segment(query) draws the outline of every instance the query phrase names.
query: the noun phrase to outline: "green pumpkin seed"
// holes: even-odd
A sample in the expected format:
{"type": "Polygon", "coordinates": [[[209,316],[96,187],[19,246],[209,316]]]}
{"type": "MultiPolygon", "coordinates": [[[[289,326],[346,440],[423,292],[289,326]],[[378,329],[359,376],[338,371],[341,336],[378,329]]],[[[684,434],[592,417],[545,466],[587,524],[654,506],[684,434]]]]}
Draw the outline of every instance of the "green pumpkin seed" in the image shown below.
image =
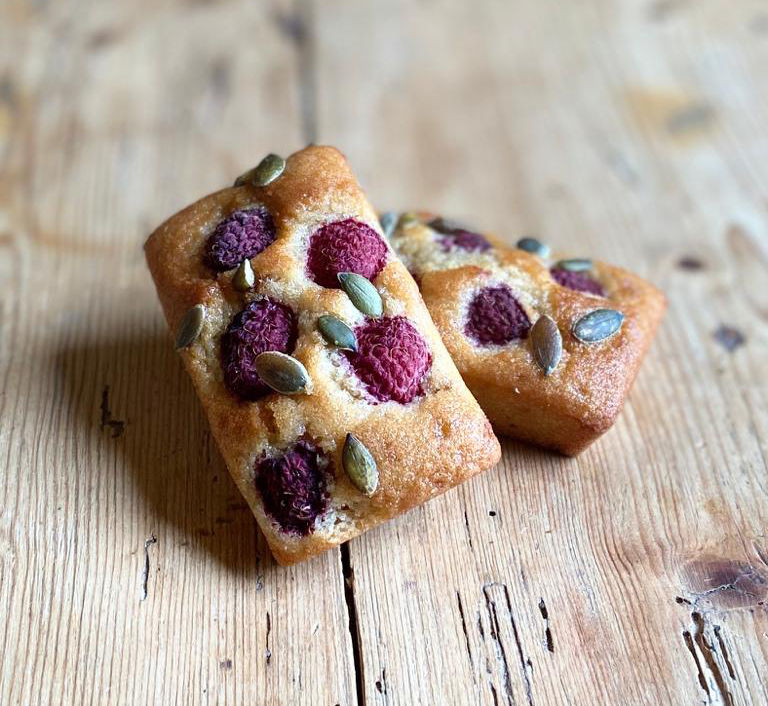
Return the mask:
{"type": "Polygon", "coordinates": [[[582,272],[591,270],[593,266],[592,260],[584,258],[575,258],[571,259],[561,260],[556,263],[554,267],[556,268],[574,272],[582,272]]]}
{"type": "Polygon", "coordinates": [[[472,231],[469,227],[457,221],[441,217],[437,217],[428,222],[429,227],[441,233],[449,235],[456,234],[461,231],[472,231]]]}
{"type": "Polygon", "coordinates": [[[286,165],[286,160],[276,154],[270,153],[255,167],[249,170],[237,178],[234,185],[239,186],[249,183],[253,185],[262,187],[268,185],[280,176],[284,170],[286,165]]]}
{"type": "Polygon", "coordinates": [[[283,172],[286,166],[286,161],[278,155],[270,153],[256,166],[253,178],[253,183],[258,186],[265,186],[276,180],[283,172]]]}
{"type": "Polygon", "coordinates": [[[615,334],[620,330],[625,317],[621,312],[611,309],[598,309],[589,313],[582,317],[573,325],[572,332],[575,338],[584,343],[592,343],[604,340],[615,334]]]}
{"type": "Polygon", "coordinates": [[[535,238],[529,237],[524,237],[517,242],[516,246],[520,249],[538,256],[544,258],[548,257],[550,253],[550,248],[535,238]]]}
{"type": "Polygon", "coordinates": [[[251,182],[257,167],[253,167],[237,177],[234,183],[234,187],[239,187],[251,182]]]}
{"type": "Polygon", "coordinates": [[[371,316],[377,317],[381,316],[383,309],[382,299],[379,293],[371,282],[364,277],[356,273],[347,272],[337,274],[337,276],[343,290],[348,296],[355,307],[364,314],[371,316]]]}
{"type": "Polygon", "coordinates": [[[357,343],[354,331],[344,322],[338,318],[332,315],[323,315],[318,318],[317,325],[318,329],[323,337],[329,344],[341,349],[355,351],[357,350],[357,343]]]}
{"type": "Polygon", "coordinates": [[[416,224],[420,222],[417,216],[412,212],[403,212],[399,217],[397,223],[397,228],[401,228],[416,224]]]}
{"type": "Polygon", "coordinates": [[[176,350],[186,348],[192,344],[199,336],[202,330],[204,324],[206,311],[204,305],[198,304],[193,307],[185,314],[180,325],[177,336],[175,346],[176,350]]]}
{"type": "Polygon", "coordinates": [[[550,375],[556,368],[562,356],[562,337],[555,321],[547,315],[541,315],[530,331],[530,336],[533,358],[546,375],[550,375]]]}
{"type": "Polygon", "coordinates": [[[352,434],[347,434],[342,452],[342,462],[344,469],[353,485],[361,492],[369,497],[373,495],[378,487],[379,475],[376,463],[370,452],[360,440],[352,434]]]}
{"type": "Polygon", "coordinates": [[[390,238],[396,227],[398,219],[398,215],[393,212],[385,212],[380,214],[379,219],[382,230],[386,238],[390,238]]]}
{"type": "Polygon", "coordinates": [[[309,375],[303,364],[292,356],[276,351],[267,351],[257,356],[255,360],[256,371],[263,382],[277,392],[288,395],[305,392],[309,381],[309,375]]]}
{"type": "Polygon", "coordinates": [[[255,282],[255,277],[250,260],[246,258],[238,267],[232,279],[232,284],[235,290],[242,292],[249,291],[253,286],[255,282]]]}

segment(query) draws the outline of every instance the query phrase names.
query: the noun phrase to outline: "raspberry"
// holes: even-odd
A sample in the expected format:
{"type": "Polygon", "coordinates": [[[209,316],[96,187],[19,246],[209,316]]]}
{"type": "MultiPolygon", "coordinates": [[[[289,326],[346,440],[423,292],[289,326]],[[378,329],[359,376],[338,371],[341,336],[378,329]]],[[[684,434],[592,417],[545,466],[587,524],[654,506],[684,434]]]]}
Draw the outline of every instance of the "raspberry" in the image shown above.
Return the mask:
{"type": "Polygon", "coordinates": [[[477,293],[469,305],[468,316],[465,328],[465,333],[482,345],[503,345],[513,340],[527,337],[531,324],[530,320],[508,286],[504,285],[486,288],[477,293]]]}
{"type": "Polygon", "coordinates": [[[432,358],[426,342],[414,327],[404,316],[369,319],[356,329],[358,351],[344,351],[345,355],[358,378],[362,381],[367,391],[377,402],[394,401],[406,404],[424,393],[423,381],[431,366],[432,358]]]}
{"type": "Polygon", "coordinates": [[[218,225],[208,240],[206,246],[205,261],[208,266],[217,271],[225,271],[237,267],[244,259],[253,257],[261,252],[274,241],[276,236],[274,222],[268,211],[263,206],[254,208],[236,211],[218,225]]]}
{"type": "Polygon", "coordinates": [[[448,251],[454,249],[464,250],[470,252],[485,252],[491,248],[491,244],[480,234],[464,230],[458,230],[451,234],[442,236],[439,240],[444,251],[448,251]]]}
{"type": "Polygon", "coordinates": [[[255,359],[261,353],[267,351],[292,352],[297,338],[297,324],[296,317],[292,310],[285,305],[268,298],[262,298],[251,303],[235,316],[221,339],[221,363],[225,384],[232,393],[245,400],[254,401],[271,392],[270,388],[262,382],[255,370],[255,359]]]}
{"type": "Polygon", "coordinates": [[[491,245],[483,235],[471,231],[465,228],[460,224],[454,221],[439,217],[431,220],[428,225],[442,235],[438,240],[445,252],[455,249],[464,250],[470,252],[484,252],[491,249],[491,245]]]}
{"type": "Polygon", "coordinates": [[[587,273],[567,270],[562,268],[553,268],[549,271],[552,277],[558,284],[573,290],[604,296],[604,291],[601,285],[597,282],[587,273]]]}
{"type": "Polygon", "coordinates": [[[324,225],[313,234],[310,240],[307,261],[307,267],[310,277],[319,285],[329,288],[339,288],[337,274],[341,272],[353,272],[372,280],[381,272],[387,260],[387,246],[378,234],[371,227],[354,219],[350,218],[324,225]]]}
{"type": "Polygon", "coordinates": [[[264,456],[255,463],[255,484],[260,495],[266,512],[280,527],[283,532],[304,536],[312,532],[316,518],[326,512],[329,500],[327,489],[327,472],[328,460],[322,452],[309,442],[300,441],[282,455],[271,458],[264,456]]]}

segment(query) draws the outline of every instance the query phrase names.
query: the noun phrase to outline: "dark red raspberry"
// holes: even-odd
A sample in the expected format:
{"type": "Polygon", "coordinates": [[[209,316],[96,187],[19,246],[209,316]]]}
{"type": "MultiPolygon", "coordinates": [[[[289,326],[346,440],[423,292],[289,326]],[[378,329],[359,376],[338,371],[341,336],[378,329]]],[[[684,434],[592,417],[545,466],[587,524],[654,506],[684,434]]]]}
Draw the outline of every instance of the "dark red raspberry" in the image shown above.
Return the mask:
{"type": "Polygon", "coordinates": [[[329,288],[339,288],[337,274],[341,272],[353,272],[372,280],[381,272],[387,260],[387,246],[375,230],[361,222],[351,218],[324,225],[313,234],[310,240],[307,261],[307,267],[310,277],[319,285],[329,288]]]}
{"type": "Polygon", "coordinates": [[[276,234],[273,220],[266,208],[260,206],[255,208],[236,211],[218,225],[208,240],[206,246],[205,261],[208,266],[217,271],[225,271],[237,267],[244,259],[253,257],[261,252],[275,240],[276,234]]]}
{"type": "Polygon", "coordinates": [[[300,441],[280,456],[270,457],[263,456],[255,465],[255,484],[260,495],[266,512],[280,527],[283,532],[304,536],[312,532],[317,517],[325,513],[328,507],[329,497],[327,490],[328,458],[310,442],[300,441]]]}
{"type": "Polygon", "coordinates": [[[432,229],[442,234],[438,241],[445,252],[455,249],[464,250],[470,252],[484,252],[491,249],[491,245],[483,235],[469,230],[462,225],[454,221],[439,217],[431,220],[428,224],[432,229]]]}
{"type": "Polygon", "coordinates": [[[526,338],[532,323],[510,289],[507,285],[500,285],[486,288],[477,293],[469,305],[468,316],[465,328],[466,334],[482,345],[503,345],[513,340],[526,338]]]}
{"type": "Polygon", "coordinates": [[[431,366],[432,358],[426,342],[415,328],[404,316],[369,318],[365,323],[356,328],[358,351],[345,351],[344,353],[357,376],[363,383],[369,394],[378,402],[394,401],[406,404],[424,393],[423,382],[431,366]]]}
{"type": "Polygon", "coordinates": [[[225,384],[232,393],[245,400],[255,401],[272,391],[266,384],[262,382],[255,369],[255,359],[261,353],[266,351],[293,352],[297,337],[297,325],[296,316],[290,308],[283,304],[268,298],[262,298],[251,303],[235,316],[221,339],[221,363],[225,384]]]}
{"type": "Polygon", "coordinates": [[[470,252],[485,252],[491,248],[491,244],[480,234],[464,230],[460,230],[448,235],[444,235],[438,239],[444,251],[449,251],[453,249],[458,249],[470,252]]]}
{"type": "Polygon", "coordinates": [[[588,273],[568,270],[561,268],[553,268],[549,271],[552,277],[558,284],[573,290],[604,296],[604,291],[601,285],[591,277],[588,273]]]}

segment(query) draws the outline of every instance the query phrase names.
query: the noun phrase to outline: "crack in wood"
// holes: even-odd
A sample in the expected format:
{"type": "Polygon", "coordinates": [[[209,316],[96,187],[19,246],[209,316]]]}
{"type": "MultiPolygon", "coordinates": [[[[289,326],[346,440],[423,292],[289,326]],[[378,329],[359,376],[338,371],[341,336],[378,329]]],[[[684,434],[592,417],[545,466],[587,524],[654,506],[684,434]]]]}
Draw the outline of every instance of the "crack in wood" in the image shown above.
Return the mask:
{"type": "MultiPolygon", "coordinates": [[[[687,648],[694,660],[697,670],[698,680],[707,697],[707,701],[712,703],[714,698],[726,706],[733,706],[734,702],[732,694],[727,687],[726,679],[718,662],[714,645],[707,640],[705,635],[706,623],[703,615],[695,611],[690,614],[694,625],[693,633],[685,629],[682,634],[687,648]],[[711,688],[705,671],[705,666],[712,677],[716,690],[715,694],[711,688]]],[[[723,652],[723,657],[731,680],[737,679],[720,633],[720,626],[715,626],[714,631],[723,652]]]]}
{"type": "Polygon", "coordinates": [[[266,615],[266,627],[265,650],[265,660],[267,665],[269,665],[271,661],[272,653],[270,646],[271,622],[271,617],[269,612],[267,610],[266,615]]]}
{"type": "Polygon", "coordinates": [[[386,668],[382,668],[381,678],[375,682],[375,686],[378,692],[386,697],[387,692],[386,673],[386,668]]]}
{"type": "Polygon", "coordinates": [[[682,634],[686,646],[693,658],[696,665],[699,684],[709,698],[710,692],[709,687],[700,662],[691,633],[687,630],[684,630],[682,634]]]}
{"type": "Polygon", "coordinates": [[[509,591],[507,586],[503,583],[503,588],[510,620],[517,649],[524,681],[527,700],[530,706],[533,704],[532,687],[528,670],[533,670],[532,661],[524,656],[522,645],[512,611],[511,601],[509,591]]]}
{"type": "Polygon", "coordinates": [[[736,674],[727,649],[721,634],[721,627],[718,625],[714,625],[713,628],[715,636],[719,644],[721,653],[725,662],[728,673],[731,679],[736,680],[736,674]]]}
{"type": "Polygon", "coordinates": [[[113,418],[111,412],[109,398],[110,387],[107,384],[102,391],[102,395],[100,409],[101,414],[100,419],[100,428],[103,430],[107,428],[111,430],[111,438],[119,438],[124,432],[125,426],[125,421],[113,418]]]}
{"type": "Polygon", "coordinates": [[[503,591],[513,637],[515,643],[525,691],[528,704],[533,705],[532,687],[529,670],[532,672],[532,661],[526,658],[512,609],[511,601],[508,587],[504,584],[491,582],[483,586],[483,592],[490,623],[490,635],[494,642],[497,654],[502,667],[503,678],[505,694],[510,704],[514,704],[514,699],[509,668],[506,651],[501,635],[496,603],[490,593],[490,589],[495,586],[499,586],[503,591]]]}
{"type": "Polygon", "coordinates": [[[475,681],[474,661],[471,649],[470,641],[467,627],[463,605],[459,591],[456,591],[457,602],[465,641],[466,649],[472,671],[473,681],[475,681]]]}
{"type": "Polygon", "coordinates": [[[498,660],[502,667],[503,683],[504,689],[507,699],[510,704],[514,704],[514,700],[508,663],[505,648],[500,636],[500,628],[495,603],[490,595],[488,591],[488,584],[483,589],[490,628],[490,637],[494,642],[498,660]]]}
{"type": "Polygon", "coordinates": [[[728,706],[732,706],[733,702],[732,694],[728,689],[721,669],[715,657],[715,651],[712,645],[706,640],[705,633],[705,621],[701,614],[697,612],[693,612],[691,616],[695,624],[694,640],[709,669],[712,674],[719,692],[724,702],[728,706]]]}
{"type": "Polygon", "coordinates": [[[151,534],[149,538],[144,541],[144,563],[141,580],[141,596],[140,601],[146,601],[148,594],[148,580],[150,568],[149,546],[157,542],[155,535],[151,534]]]}
{"type": "Polygon", "coordinates": [[[353,649],[353,660],[355,675],[357,702],[358,706],[362,706],[365,702],[365,688],[362,653],[362,642],[360,634],[358,616],[354,592],[354,573],[351,565],[348,542],[340,546],[340,551],[344,584],[344,594],[347,607],[348,619],[348,626],[353,649]]]}
{"type": "Polygon", "coordinates": [[[542,617],[545,622],[545,637],[547,649],[550,653],[555,653],[553,638],[549,622],[548,611],[544,600],[542,596],[539,603],[539,609],[542,617]]]}
{"type": "Polygon", "coordinates": [[[469,523],[468,516],[466,509],[464,511],[464,516],[465,526],[466,530],[470,549],[474,549],[473,548],[472,536],[469,523]]]}

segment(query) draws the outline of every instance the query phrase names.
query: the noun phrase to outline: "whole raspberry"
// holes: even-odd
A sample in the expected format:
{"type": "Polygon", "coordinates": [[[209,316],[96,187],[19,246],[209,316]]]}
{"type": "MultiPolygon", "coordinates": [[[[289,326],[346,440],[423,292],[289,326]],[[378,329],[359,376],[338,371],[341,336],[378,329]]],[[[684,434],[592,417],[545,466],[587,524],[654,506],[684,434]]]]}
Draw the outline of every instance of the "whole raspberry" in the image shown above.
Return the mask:
{"type": "Polygon", "coordinates": [[[553,268],[549,271],[552,277],[558,284],[573,290],[604,296],[604,291],[601,285],[588,274],[584,272],[573,271],[560,268],[553,268]]]}
{"type": "Polygon", "coordinates": [[[310,240],[307,259],[307,269],[310,277],[319,285],[329,288],[339,288],[337,274],[341,272],[353,272],[372,280],[381,272],[387,260],[387,246],[378,234],[370,226],[351,218],[324,225],[313,234],[310,240]]]}
{"type": "Polygon", "coordinates": [[[253,257],[261,252],[274,241],[276,236],[274,222],[266,208],[260,206],[255,208],[235,211],[218,225],[207,241],[205,255],[205,261],[208,266],[217,271],[225,271],[237,267],[244,259],[253,257]]]}
{"type": "Polygon", "coordinates": [[[404,316],[367,319],[365,323],[356,328],[357,351],[344,351],[345,355],[358,378],[362,381],[369,394],[378,402],[393,401],[405,404],[424,393],[423,384],[432,362],[432,357],[426,342],[415,328],[404,316]]]}
{"type": "Polygon", "coordinates": [[[221,363],[225,384],[232,393],[245,400],[255,401],[272,391],[260,378],[255,369],[255,359],[261,353],[266,351],[293,352],[297,337],[297,324],[296,317],[290,307],[268,298],[262,298],[251,303],[235,316],[221,339],[221,363]]]}
{"type": "Polygon", "coordinates": [[[528,334],[531,324],[530,320],[507,284],[486,288],[477,293],[469,305],[467,321],[465,327],[465,333],[482,345],[503,345],[513,340],[525,338],[528,334]]]}
{"type": "Polygon", "coordinates": [[[322,452],[309,442],[300,441],[282,455],[274,457],[263,456],[255,463],[255,484],[260,495],[266,512],[280,527],[283,532],[304,536],[312,532],[316,518],[326,512],[329,499],[327,487],[328,460],[322,452]]]}

